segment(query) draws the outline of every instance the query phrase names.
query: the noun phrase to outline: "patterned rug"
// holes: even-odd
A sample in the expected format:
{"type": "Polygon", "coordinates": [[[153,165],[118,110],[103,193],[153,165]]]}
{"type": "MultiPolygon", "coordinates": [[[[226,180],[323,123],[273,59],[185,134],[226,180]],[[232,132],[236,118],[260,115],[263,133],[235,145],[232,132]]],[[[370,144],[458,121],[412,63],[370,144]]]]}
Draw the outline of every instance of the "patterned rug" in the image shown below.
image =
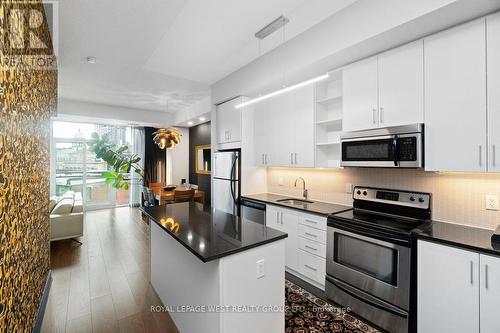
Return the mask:
{"type": "Polygon", "coordinates": [[[286,301],[285,326],[285,333],[330,333],[334,332],[351,333],[378,333],[379,331],[373,328],[349,314],[349,309],[344,309],[332,305],[318,298],[296,285],[286,279],[285,290],[286,301]]]}

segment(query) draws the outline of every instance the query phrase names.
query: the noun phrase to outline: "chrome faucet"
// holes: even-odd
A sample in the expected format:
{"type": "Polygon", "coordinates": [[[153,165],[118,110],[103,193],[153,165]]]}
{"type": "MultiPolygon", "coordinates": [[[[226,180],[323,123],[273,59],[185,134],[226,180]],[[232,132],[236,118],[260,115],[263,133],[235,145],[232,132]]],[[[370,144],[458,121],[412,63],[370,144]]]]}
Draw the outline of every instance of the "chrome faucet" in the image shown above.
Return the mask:
{"type": "Polygon", "coordinates": [[[306,184],[304,178],[300,177],[296,179],[295,182],[294,186],[297,187],[297,182],[298,180],[302,180],[303,184],[303,196],[306,201],[308,198],[308,190],[306,188],[306,184]]]}

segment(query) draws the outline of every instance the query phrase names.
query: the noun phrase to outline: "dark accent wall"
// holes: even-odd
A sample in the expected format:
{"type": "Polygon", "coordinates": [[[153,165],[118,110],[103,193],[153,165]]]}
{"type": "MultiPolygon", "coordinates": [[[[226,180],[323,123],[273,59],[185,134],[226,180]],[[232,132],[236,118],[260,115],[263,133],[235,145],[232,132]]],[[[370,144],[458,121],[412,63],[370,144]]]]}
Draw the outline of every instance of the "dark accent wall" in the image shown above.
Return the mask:
{"type": "Polygon", "coordinates": [[[159,148],[153,141],[153,134],[158,128],[145,127],[145,143],[144,166],[144,185],[147,186],[149,182],[166,182],[166,151],[159,148]]]}
{"type": "Polygon", "coordinates": [[[189,183],[198,185],[199,190],[205,191],[205,199],[206,205],[210,205],[211,201],[211,175],[197,174],[195,172],[195,146],[202,145],[211,144],[211,123],[210,122],[202,124],[189,128],[189,145],[190,143],[189,152],[189,183]]]}
{"type": "MultiPolygon", "coordinates": [[[[11,64],[12,68],[4,66],[0,70],[0,332],[32,332],[34,327],[50,267],[49,218],[48,206],[50,193],[49,145],[50,125],[50,116],[56,115],[57,105],[57,67],[40,69],[11,64]]],[[[49,48],[44,50],[44,59],[51,59],[55,65],[49,28],[44,19],[42,26],[37,29],[37,37],[49,48]]],[[[29,9],[44,13],[41,1],[27,1],[17,1],[17,6],[29,13],[29,9]],[[29,3],[28,7],[22,6],[29,3]]],[[[1,1],[0,6],[0,26],[4,29],[8,26],[5,22],[10,22],[9,2],[1,1]]],[[[2,31],[2,42],[10,39],[3,34],[12,34],[12,31],[21,31],[27,25],[20,20],[15,22],[17,30],[11,29],[2,31]]],[[[34,51],[22,49],[21,58],[26,54],[40,55],[34,51]]],[[[20,37],[11,35],[14,39],[20,37]]],[[[7,49],[2,48],[1,53],[7,49]]]]}

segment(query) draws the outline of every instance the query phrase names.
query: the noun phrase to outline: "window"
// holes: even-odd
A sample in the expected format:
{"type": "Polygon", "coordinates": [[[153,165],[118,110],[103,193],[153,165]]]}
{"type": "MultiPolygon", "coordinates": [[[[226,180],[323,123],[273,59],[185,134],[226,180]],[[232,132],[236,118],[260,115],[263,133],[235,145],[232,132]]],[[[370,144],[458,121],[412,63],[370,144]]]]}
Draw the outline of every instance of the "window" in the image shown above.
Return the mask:
{"type": "Polygon", "coordinates": [[[105,183],[101,175],[103,171],[107,171],[110,167],[103,160],[96,158],[95,154],[88,150],[88,144],[92,133],[96,132],[100,135],[107,135],[112,142],[120,146],[126,145],[130,148],[124,153],[133,153],[132,127],[128,127],[99,124],[52,121],[52,145],[51,176],[52,194],[61,195],[68,190],[82,192],[86,208],[97,208],[112,207],[118,205],[125,205],[129,203],[129,190],[118,190],[105,183]]]}

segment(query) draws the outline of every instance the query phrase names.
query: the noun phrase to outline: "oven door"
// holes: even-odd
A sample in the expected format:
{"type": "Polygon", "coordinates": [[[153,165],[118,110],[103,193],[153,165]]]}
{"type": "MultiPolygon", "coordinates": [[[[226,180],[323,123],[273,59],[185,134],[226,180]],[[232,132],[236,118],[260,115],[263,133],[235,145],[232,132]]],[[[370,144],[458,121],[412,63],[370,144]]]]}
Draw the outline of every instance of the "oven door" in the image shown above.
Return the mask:
{"type": "Polygon", "coordinates": [[[327,237],[327,274],[335,278],[398,307],[409,310],[410,278],[410,248],[374,238],[364,236],[351,232],[329,226],[327,237]]]}

